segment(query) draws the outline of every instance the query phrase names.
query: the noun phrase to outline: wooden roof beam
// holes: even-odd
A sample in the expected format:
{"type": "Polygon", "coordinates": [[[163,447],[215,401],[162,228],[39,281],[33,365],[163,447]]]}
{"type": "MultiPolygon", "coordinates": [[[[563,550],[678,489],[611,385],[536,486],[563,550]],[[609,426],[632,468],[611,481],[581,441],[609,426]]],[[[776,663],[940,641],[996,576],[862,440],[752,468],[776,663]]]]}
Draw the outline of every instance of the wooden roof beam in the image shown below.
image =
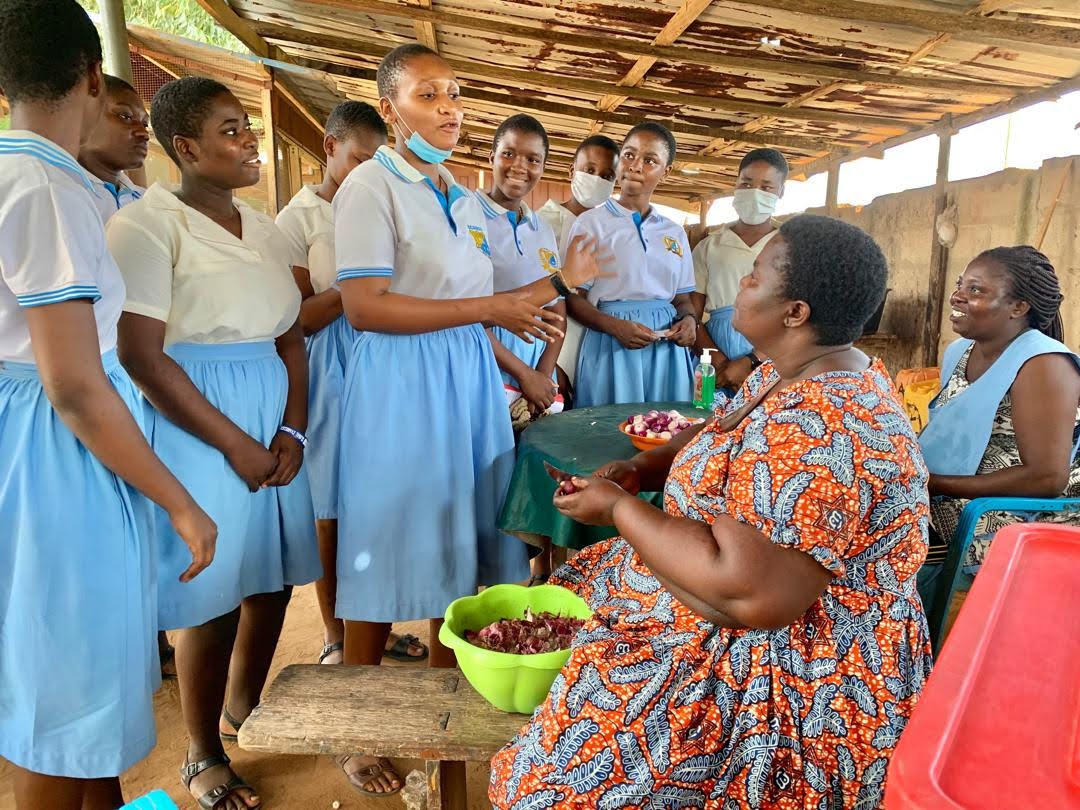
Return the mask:
{"type": "MultiPolygon", "coordinates": [[[[473,75],[500,84],[508,84],[517,87],[533,86],[556,92],[573,91],[601,96],[619,94],[637,100],[652,101],[680,107],[693,107],[750,116],[772,116],[780,119],[834,123],[858,129],[877,128],[906,130],[919,126],[920,121],[829,110],[796,108],[762,102],[690,94],[674,91],[640,87],[617,88],[606,82],[534,71],[516,69],[444,57],[447,63],[460,74],[473,75]]],[[[327,55],[327,64],[336,64],[334,57],[339,53],[347,58],[351,52],[372,56],[389,51],[389,47],[357,44],[347,38],[307,32],[288,33],[286,28],[281,40],[287,49],[289,41],[335,52],[327,55]]]]}
{"type": "MultiPolygon", "coordinates": [[[[410,21],[422,20],[468,31],[483,31],[503,37],[580,48],[586,51],[613,51],[633,56],[649,57],[664,61],[706,65],[717,68],[833,81],[840,80],[865,86],[898,87],[944,93],[976,93],[1008,97],[1029,88],[994,83],[921,76],[907,76],[881,72],[850,69],[803,60],[763,56],[740,56],[721,53],[712,48],[667,45],[663,46],[611,35],[600,36],[553,29],[549,26],[522,25],[486,14],[462,15],[408,6],[382,0],[311,0],[310,7],[334,8],[354,13],[361,12],[410,21]]],[[[747,27],[748,41],[754,39],[752,30],[747,27]]],[[[200,4],[225,0],[199,0],[200,4]]]]}
{"type": "MultiPolygon", "coordinates": [[[[672,16],[664,27],[653,40],[653,45],[671,45],[711,4],[713,0],[683,0],[682,5],[672,16]]],[[[620,85],[633,86],[640,85],[647,73],[658,62],[657,58],[649,56],[639,56],[636,62],[616,84],[620,85]]],[[[610,112],[620,106],[627,100],[627,96],[615,95],[608,95],[601,98],[597,105],[599,111],[610,112]]],[[[602,127],[603,121],[595,119],[590,127],[590,133],[598,133],[602,127]]]]}
{"type": "MultiPolygon", "coordinates": [[[[950,116],[947,128],[950,133],[995,117],[1013,112],[1038,103],[1055,100],[1068,93],[1080,90],[1080,75],[1054,85],[960,116],[950,116]]],[[[886,150],[942,131],[947,126],[941,120],[932,125],[862,148],[851,150],[842,155],[830,154],[799,167],[798,177],[806,177],[828,169],[830,163],[839,161],[846,162],[863,157],[877,157],[886,150]]]]}
{"type": "MultiPolygon", "coordinates": [[[[434,23],[426,20],[418,20],[413,23],[414,31],[419,42],[439,54],[439,46],[435,29],[434,23]]],[[[409,0],[419,8],[432,9],[432,4],[431,0],[409,0]]]]}
{"type": "Polygon", "coordinates": [[[1080,49],[1080,28],[1032,23],[951,12],[935,11],[894,3],[881,4],[856,0],[739,0],[740,5],[767,6],[772,10],[779,10],[804,15],[917,29],[933,33],[951,34],[963,39],[986,42],[1005,41],[1066,49],[1080,49]]]}

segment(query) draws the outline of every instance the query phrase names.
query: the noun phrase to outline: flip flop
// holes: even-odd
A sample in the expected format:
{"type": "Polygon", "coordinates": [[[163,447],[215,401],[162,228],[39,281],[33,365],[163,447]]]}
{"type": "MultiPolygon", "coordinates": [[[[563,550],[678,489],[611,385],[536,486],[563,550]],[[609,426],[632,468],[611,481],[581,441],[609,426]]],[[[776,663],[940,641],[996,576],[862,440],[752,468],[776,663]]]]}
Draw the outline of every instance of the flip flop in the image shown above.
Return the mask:
{"type": "Polygon", "coordinates": [[[390,797],[400,792],[405,781],[396,771],[388,760],[384,758],[378,758],[376,764],[362,768],[351,774],[344,770],[345,766],[354,755],[345,754],[334,758],[334,760],[342,770],[351,785],[355,790],[363,795],[378,798],[390,797]],[[393,775],[399,783],[398,787],[385,792],[379,792],[366,789],[364,785],[368,784],[381,775],[389,776],[393,775]]]}
{"type": "Polygon", "coordinates": [[[410,634],[400,635],[394,645],[388,650],[384,650],[384,656],[398,661],[407,662],[418,662],[426,660],[429,654],[429,651],[426,645],[422,644],[416,636],[410,634]],[[416,656],[409,654],[409,647],[417,646],[423,649],[423,654],[416,656]]]}

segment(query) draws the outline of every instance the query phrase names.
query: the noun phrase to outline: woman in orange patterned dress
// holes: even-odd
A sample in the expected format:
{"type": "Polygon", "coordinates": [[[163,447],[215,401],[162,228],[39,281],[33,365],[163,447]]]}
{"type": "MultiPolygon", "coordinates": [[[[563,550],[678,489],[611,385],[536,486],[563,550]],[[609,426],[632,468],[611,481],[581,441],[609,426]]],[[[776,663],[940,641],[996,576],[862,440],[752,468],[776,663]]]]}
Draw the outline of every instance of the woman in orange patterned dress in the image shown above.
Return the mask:
{"type": "Polygon", "coordinates": [[[734,324],[770,361],[754,371],[738,395],[699,430],[685,432],[669,445],[602,468],[592,479],[575,479],[579,493],[554,499],[561,512],[585,524],[616,525],[622,536],[585,550],[553,578],[587,598],[596,613],[576,639],[568,663],[523,733],[494,758],[489,798],[497,808],[684,808],[816,810],[877,808],[882,802],[888,760],[918,698],[931,664],[925,617],[914,582],[927,548],[927,474],[914,434],[883,366],[850,345],[884,296],[887,265],[877,245],[858,228],[824,217],[800,216],[786,223],[742,281],[734,324]],[[638,490],[666,488],[664,512],[633,496],[638,490]]]}

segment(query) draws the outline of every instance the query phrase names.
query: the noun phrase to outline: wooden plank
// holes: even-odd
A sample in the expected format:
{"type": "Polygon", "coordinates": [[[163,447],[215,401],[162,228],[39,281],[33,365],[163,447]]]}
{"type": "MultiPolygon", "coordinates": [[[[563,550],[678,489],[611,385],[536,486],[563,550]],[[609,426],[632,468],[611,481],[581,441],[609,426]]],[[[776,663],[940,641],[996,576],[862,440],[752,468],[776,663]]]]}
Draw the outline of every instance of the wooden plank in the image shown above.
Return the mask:
{"type": "Polygon", "coordinates": [[[277,151],[278,142],[276,129],[274,125],[273,100],[275,83],[272,70],[267,69],[268,80],[263,87],[261,95],[261,108],[264,131],[265,146],[267,158],[265,166],[267,193],[267,212],[271,217],[276,216],[280,206],[278,182],[277,151]]]}
{"type": "MultiPolygon", "coordinates": [[[[694,94],[683,92],[642,87],[616,88],[612,83],[541,71],[515,69],[448,57],[443,58],[459,75],[480,77],[498,84],[520,87],[536,87],[559,92],[573,91],[601,96],[614,95],[683,107],[693,107],[738,115],[771,116],[780,119],[842,124],[856,129],[872,128],[905,130],[919,126],[919,120],[839,111],[786,106],[755,101],[694,94]]],[[[310,45],[334,52],[326,54],[327,64],[340,64],[338,53],[347,54],[354,45],[350,40],[329,35],[304,33],[303,37],[310,45]]],[[[290,35],[298,42],[301,35],[290,35]]]]}
{"type": "MultiPolygon", "coordinates": [[[[1066,94],[1080,89],[1080,75],[1046,88],[1042,88],[994,105],[966,114],[949,118],[950,126],[954,131],[995,117],[1016,111],[1041,102],[1055,100],[1066,94]]],[[[878,155],[887,149],[942,131],[944,119],[929,126],[887,139],[871,145],[847,151],[842,157],[845,162],[867,156],[878,155]]],[[[833,154],[819,159],[800,167],[800,175],[808,177],[818,172],[827,170],[829,163],[841,156],[833,154]]]]}
{"type": "Polygon", "coordinates": [[[1009,96],[1028,88],[979,81],[948,78],[898,75],[884,72],[851,69],[814,61],[775,56],[750,56],[726,54],[712,47],[662,45],[606,34],[600,36],[553,29],[550,25],[521,25],[510,18],[479,14],[469,16],[419,8],[381,0],[312,0],[310,8],[337,8],[353,13],[362,12],[395,19],[430,21],[444,27],[460,28],[467,32],[482,31],[504,37],[579,48],[588,51],[614,51],[633,56],[645,56],[675,63],[697,64],[758,74],[809,77],[829,81],[838,80],[866,86],[897,87],[956,94],[975,93],[1009,96]]]}
{"type": "Polygon", "coordinates": [[[1055,47],[1065,49],[1080,49],[1080,28],[1040,24],[940,11],[933,11],[892,3],[875,3],[856,0],[740,0],[740,4],[755,6],[766,5],[773,10],[779,10],[805,15],[917,29],[937,33],[948,33],[966,40],[995,42],[1001,40],[1029,44],[1036,43],[1041,47],[1055,47]]]}
{"type": "Polygon", "coordinates": [[[521,729],[529,717],[500,712],[485,701],[456,670],[412,668],[324,666],[316,665],[286,666],[267,690],[262,701],[242,727],[238,741],[245,750],[302,754],[362,753],[380,756],[434,760],[487,761],[521,729]]]}
{"type": "Polygon", "coordinates": [[[948,265],[948,248],[942,244],[937,237],[936,226],[937,220],[947,206],[947,192],[948,174],[951,146],[951,126],[939,134],[939,144],[934,193],[934,213],[930,223],[932,246],[931,250],[928,294],[922,335],[923,365],[927,367],[937,366],[938,344],[940,339],[948,265]]]}
{"type": "Polygon", "coordinates": [[[427,810],[466,810],[467,805],[465,761],[427,761],[426,768],[428,787],[427,810]]]}
{"type": "Polygon", "coordinates": [[[312,124],[319,132],[323,132],[325,126],[325,122],[321,122],[312,112],[309,107],[292,93],[282,82],[278,82],[276,86],[278,92],[294,106],[308,122],[312,124]]]}
{"type": "MultiPolygon", "coordinates": [[[[653,40],[653,45],[671,45],[711,4],[713,0],[685,0],[653,40]]],[[[659,59],[649,56],[640,56],[635,63],[616,84],[624,86],[635,86],[640,84],[659,59]]],[[[627,96],[609,95],[602,98],[596,107],[602,111],[611,111],[622,105],[627,100],[627,96]]],[[[599,131],[596,120],[589,130],[593,132],[599,131]]]]}
{"type": "Polygon", "coordinates": [[[250,50],[257,55],[267,58],[273,58],[272,48],[254,30],[249,22],[240,17],[231,7],[226,0],[197,0],[198,4],[211,15],[211,17],[230,32],[250,50]]]}
{"type": "MultiPolygon", "coordinates": [[[[434,23],[430,21],[422,20],[418,20],[413,23],[414,31],[419,42],[438,53],[439,49],[434,23]]],[[[420,8],[428,9],[432,8],[431,0],[409,0],[415,5],[420,8]]]]}
{"type": "Polygon", "coordinates": [[[826,210],[828,215],[832,217],[836,216],[839,208],[838,203],[838,190],[840,170],[840,163],[834,163],[830,165],[827,177],[826,198],[826,210]]]}

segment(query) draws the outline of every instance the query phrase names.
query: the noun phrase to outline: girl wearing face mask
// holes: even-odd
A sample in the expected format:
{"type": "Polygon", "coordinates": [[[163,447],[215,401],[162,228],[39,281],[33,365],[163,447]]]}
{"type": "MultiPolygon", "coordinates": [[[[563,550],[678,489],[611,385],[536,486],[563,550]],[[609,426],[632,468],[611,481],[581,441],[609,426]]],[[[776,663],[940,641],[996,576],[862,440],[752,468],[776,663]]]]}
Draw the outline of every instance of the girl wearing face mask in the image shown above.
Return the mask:
{"type": "MultiPolygon", "coordinates": [[[[560,256],[565,256],[571,229],[580,215],[603,204],[613,195],[619,147],[611,138],[603,135],[593,135],[584,139],[577,148],[569,173],[571,184],[571,197],[561,203],[550,198],[536,213],[550,226],[557,240],[560,256]]],[[[566,334],[557,361],[558,382],[569,407],[573,394],[579,347],[583,334],[583,327],[571,317],[566,322],[566,334]]]]}
{"type": "Polygon", "coordinates": [[[576,405],[583,407],[616,403],[663,401],[689,401],[692,391],[692,364],[689,349],[695,342],[698,329],[689,293],[694,291],[693,265],[685,233],[680,226],[653,210],[650,199],[657,186],[669,175],[676,151],[675,137],[663,126],[651,121],[634,126],[624,141],[619,160],[620,197],[580,216],[570,236],[590,235],[613,253],[613,273],[581,288],[567,300],[568,311],[586,327],[579,356],[576,383],[576,405]]]}
{"type": "MultiPolygon", "coordinates": [[[[379,664],[392,621],[431,619],[430,666],[454,666],[453,653],[437,642],[440,618],[452,600],[476,592],[479,585],[524,580],[528,569],[525,546],[498,533],[496,523],[514,463],[514,440],[501,376],[485,326],[500,327],[528,341],[562,338],[561,317],[543,308],[569,286],[585,284],[599,273],[592,247],[579,242],[570,245],[563,269],[511,292],[494,294],[491,248],[482,204],[441,166],[457,143],[463,116],[459,85],[452,70],[435,52],[419,44],[398,46],[385,57],[376,72],[381,114],[395,132],[395,149],[383,147],[348,175],[333,202],[338,279],[347,320],[362,333],[352,346],[344,384],[340,441],[337,616],[345,620],[345,664],[379,664]]],[[[400,791],[402,779],[384,759],[343,757],[340,764],[357,790],[374,796],[400,791]]]]}
{"type": "Polygon", "coordinates": [[[714,366],[717,370],[717,386],[737,390],[750,372],[760,361],[753,353],[753,347],[731,324],[740,279],[751,272],[755,259],[778,231],[772,216],[783,193],[789,166],[781,153],[773,149],[755,149],[746,154],[740,163],[733,203],[739,220],[714,231],[697,245],[693,252],[696,290],[691,296],[699,318],[704,319],[704,328],[699,331],[696,351],[711,347],[714,366]]]}

